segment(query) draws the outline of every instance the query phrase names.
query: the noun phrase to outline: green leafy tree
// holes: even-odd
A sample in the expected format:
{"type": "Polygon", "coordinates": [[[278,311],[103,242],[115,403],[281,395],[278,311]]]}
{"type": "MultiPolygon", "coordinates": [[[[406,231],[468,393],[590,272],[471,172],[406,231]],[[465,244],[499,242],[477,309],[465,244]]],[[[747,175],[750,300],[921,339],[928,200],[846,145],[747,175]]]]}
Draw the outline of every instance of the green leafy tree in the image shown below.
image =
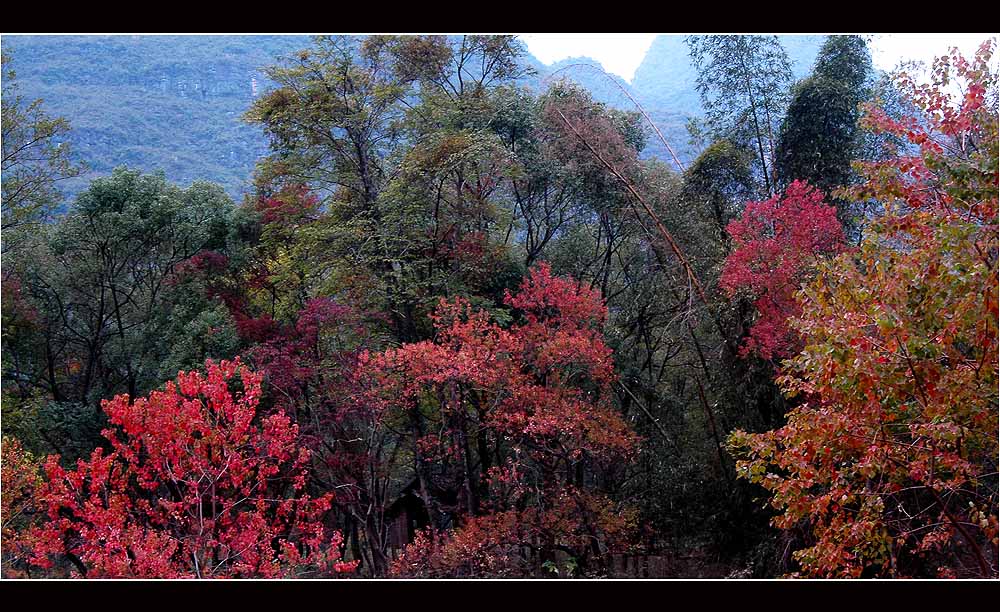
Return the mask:
{"type": "Polygon", "coordinates": [[[716,137],[725,137],[750,146],[757,152],[759,177],[768,195],[773,195],[776,185],[773,174],[773,161],[778,128],[788,102],[788,94],[792,78],[791,63],[777,36],[728,35],[724,36],[693,36],[686,39],[693,60],[698,73],[697,86],[706,114],[707,129],[716,137]]]}
{"type": "Polygon", "coordinates": [[[282,185],[305,184],[327,197],[349,204],[352,213],[373,213],[378,195],[387,177],[386,157],[395,142],[393,125],[400,117],[400,102],[408,92],[394,77],[389,57],[383,49],[369,46],[362,48],[362,42],[357,36],[315,37],[313,46],[264,70],[278,86],[256,101],[246,115],[248,121],[261,125],[270,140],[272,153],[259,164],[257,182],[265,193],[276,193],[282,185]]]}
{"type": "MultiPolygon", "coordinates": [[[[837,189],[851,182],[853,175],[851,162],[860,157],[863,133],[857,125],[860,115],[859,105],[869,97],[872,68],[870,55],[865,40],[859,36],[829,36],[820,51],[812,75],[796,85],[779,136],[775,157],[776,178],[779,184],[786,186],[795,180],[804,180],[829,196],[837,189]]],[[[850,224],[850,212],[845,201],[835,201],[838,205],[838,217],[844,225],[850,224]]]]}
{"type": "MultiPolygon", "coordinates": [[[[3,53],[2,64],[4,73],[2,99],[2,191],[2,231],[10,237],[11,232],[39,222],[58,205],[61,197],[57,184],[60,180],[77,176],[81,169],[72,162],[66,139],[71,128],[65,119],[48,117],[40,99],[27,103],[19,93],[14,71],[9,67],[10,57],[3,53]]],[[[2,250],[7,251],[11,244],[8,239],[2,250]]]]}
{"type": "MultiPolygon", "coordinates": [[[[4,382],[22,399],[40,396],[45,407],[40,410],[58,416],[76,415],[85,420],[99,418],[98,402],[122,391],[137,397],[164,382],[164,364],[185,365],[210,357],[229,357],[235,346],[225,339],[227,323],[217,305],[191,291],[178,278],[188,260],[205,250],[225,250],[228,243],[235,241],[236,208],[219,186],[198,182],[184,190],[167,183],[162,175],[145,175],[122,168],[109,177],[96,180],[78,198],[66,216],[32,235],[27,254],[8,263],[23,302],[23,332],[4,337],[5,348],[17,357],[4,360],[4,382]]],[[[89,430],[84,424],[67,424],[67,429],[89,430]]]]}
{"type": "MultiPolygon", "coordinates": [[[[266,71],[280,86],[256,102],[246,118],[263,126],[271,141],[272,154],[258,167],[258,187],[262,197],[273,197],[301,185],[319,198],[317,222],[310,224],[322,241],[328,262],[312,261],[327,272],[326,293],[366,287],[370,304],[390,315],[397,338],[413,341],[432,331],[427,315],[441,295],[476,293],[475,284],[495,284],[494,269],[507,267],[495,242],[506,219],[494,202],[512,162],[491,123],[499,107],[493,91],[523,72],[517,60],[521,45],[511,36],[376,36],[368,37],[318,37],[311,48],[266,71]]],[[[502,287],[490,288],[498,300],[502,287]]]]}
{"type": "Polygon", "coordinates": [[[720,243],[724,245],[728,244],[728,235],[725,230],[728,223],[738,215],[742,205],[752,197],[754,192],[754,182],[752,170],[753,154],[751,150],[740,147],[725,138],[714,142],[698,156],[685,173],[683,192],[684,199],[710,211],[720,243]]]}

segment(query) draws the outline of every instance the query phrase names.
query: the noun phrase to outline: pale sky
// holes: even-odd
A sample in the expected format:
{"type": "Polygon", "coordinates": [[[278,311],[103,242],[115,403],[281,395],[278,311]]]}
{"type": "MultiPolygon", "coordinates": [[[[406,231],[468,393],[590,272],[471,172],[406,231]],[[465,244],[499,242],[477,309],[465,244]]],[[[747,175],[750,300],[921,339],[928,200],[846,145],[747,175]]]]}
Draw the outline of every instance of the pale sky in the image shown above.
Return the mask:
{"type": "MultiPolygon", "coordinates": [[[[657,34],[517,34],[526,44],[530,52],[547,65],[563,59],[584,56],[590,57],[601,63],[605,70],[620,76],[629,83],[657,34]]],[[[997,34],[885,34],[877,35],[871,45],[874,65],[878,68],[891,71],[902,60],[915,60],[928,62],[937,56],[946,54],[951,46],[957,46],[967,57],[971,57],[980,43],[987,38],[997,34]]]]}

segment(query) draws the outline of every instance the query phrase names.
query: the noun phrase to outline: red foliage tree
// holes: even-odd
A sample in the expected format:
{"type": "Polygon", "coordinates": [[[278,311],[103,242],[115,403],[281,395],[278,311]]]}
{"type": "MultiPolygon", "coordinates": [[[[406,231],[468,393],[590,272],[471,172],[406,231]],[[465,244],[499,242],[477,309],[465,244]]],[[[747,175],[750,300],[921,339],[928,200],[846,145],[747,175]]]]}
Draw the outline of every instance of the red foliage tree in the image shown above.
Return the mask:
{"type": "Polygon", "coordinates": [[[769,490],[777,526],[807,534],[804,548],[793,554],[805,576],[996,577],[999,533],[997,516],[998,406],[998,147],[997,80],[989,65],[995,41],[987,41],[971,63],[957,54],[935,60],[933,82],[921,86],[905,76],[900,81],[917,112],[904,120],[894,120],[877,108],[868,109],[865,125],[894,135],[910,145],[884,161],[858,164],[867,180],[850,191],[857,198],[882,202],[888,213],[876,222],[858,251],[824,262],[802,295],[802,310],[793,325],[808,340],[800,354],[784,363],[786,374],[778,381],[787,393],[801,396],[804,402],[788,414],[785,427],[759,434],[735,432],[731,441],[739,456],[737,473],[769,490]],[[955,98],[950,92],[957,83],[965,94],[955,98]]]}
{"type": "Polygon", "coordinates": [[[392,569],[398,575],[489,575],[498,568],[490,551],[504,549],[504,575],[523,575],[531,569],[522,548],[535,549],[538,559],[550,559],[559,548],[581,559],[594,559],[624,544],[632,516],[597,493],[584,490],[583,464],[612,470],[635,451],[637,440],[611,404],[610,386],[614,379],[611,351],[603,342],[600,328],[608,313],[597,291],[553,274],[545,263],[533,269],[518,293],[504,300],[522,314],[524,321],[505,330],[490,322],[487,313],[473,310],[465,300],[441,301],[435,315],[437,338],[375,355],[363,355],[361,367],[370,391],[363,401],[421,424],[420,415],[431,414],[424,428],[416,427],[414,444],[423,490],[454,486],[460,490],[458,512],[466,522],[451,535],[429,534],[414,543],[392,569]],[[450,563],[465,556],[453,551],[474,549],[484,556],[461,566],[450,563]],[[517,535],[506,539],[494,524],[518,523],[517,535]],[[504,441],[504,461],[497,449],[504,441]]]}
{"type": "Polygon", "coordinates": [[[544,563],[543,569],[555,573],[573,574],[578,566],[579,551],[588,549],[592,545],[595,533],[610,550],[626,550],[634,533],[635,514],[618,509],[608,498],[569,487],[552,493],[546,508],[530,506],[522,510],[512,509],[469,518],[460,528],[449,533],[427,530],[418,532],[414,541],[392,564],[392,575],[431,578],[478,577],[514,577],[531,575],[538,570],[525,550],[539,550],[548,538],[554,548],[568,554],[563,573],[556,563],[544,563]]]}
{"type": "Polygon", "coordinates": [[[0,534],[2,541],[2,569],[4,578],[15,578],[28,576],[24,570],[25,562],[31,554],[33,540],[25,535],[26,529],[31,523],[34,512],[36,490],[40,481],[40,468],[38,460],[24,448],[16,438],[4,436],[0,445],[0,517],[2,519],[2,530],[0,534]]]}
{"type": "Polygon", "coordinates": [[[350,308],[336,303],[331,298],[315,298],[307,302],[293,325],[275,325],[268,339],[248,349],[244,356],[253,363],[255,370],[265,375],[267,382],[272,386],[276,400],[283,409],[293,415],[302,407],[311,388],[323,372],[324,363],[336,357],[325,353],[321,337],[323,332],[334,333],[341,327],[358,327],[358,317],[350,308]]]}
{"type": "Polygon", "coordinates": [[[292,231],[302,223],[315,219],[320,207],[319,199],[303,185],[292,185],[287,187],[281,192],[272,197],[260,197],[254,204],[255,210],[260,214],[262,224],[269,227],[270,231],[278,232],[285,234],[292,231]]]}
{"type": "Polygon", "coordinates": [[[299,443],[312,451],[311,481],[321,490],[338,489],[334,502],[338,517],[346,520],[346,532],[352,536],[350,542],[356,556],[364,560],[364,570],[373,576],[383,575],[389,564],[385,552],[386,538],[382,518],[386,505],[386,483],[392,478],[387,458],[395,444],[393,431],[385,427],[380,414],[369,406],[357,401],[353,372],[360,348],[369,344],[380,319],[327,298],[316,298],[308,301],[293,324],[278,325],[269,339],[248,349],[243,355],[265,377],[266,400],[276,409],[290,416],[300,427],[299,443]],[[360,546],[361,533],[366,545],[360,546]]]}
{"type": "Polygon", "coordinates": [[[200,277],[208,297],[222,301],[231,313],[243,347],[241,358],[263,377],[262,407],[287,414],[299,427],[299,443],[311,451],[310,485],[321,491],[338,489],[332,514],[342,523],[356,559],[363,559],[363,569],[373,575],[383,575],[389,560],[382,554],[385,540],[379,518],[385,509],[384,484],[389,477],[383,465],[382,449],[391,448],[390,434],[368,408],[352,400],[351,375],[359,347],[377,343],[386,320],[368,307],[362,291],[336,289],[338,299],[309,296],[325,292],[310,283],[312,275],[321,276],[328,262],[316,254],[328,250],[323,241],[330,236],[328,218],[319,209],[319,200],[303,186],[292,185],[271,196],[258,198],[251,204],[257,219],[258,240],[225,275],[220,273],[220,262],[207,253],[191,259],[183,271],[200,277]]]}
{"type": "Polygon", "coordinates": [[[102,404],[113,426],[103,432],[111,447],[110,453],[99,448],[72,470],[65,469],[53,455],[44,463],[45,480],[36,488],[36,504],[46,519],[25,534],[32,546],[31,563],[50,570],[58,559],[69,559],[80,574],[89,577],[171,578],[182,577],[280,577],[302,575],[329,575],[353,570],[355,564],[339,562],[340,533],[327,534],[321,519],[330,506],[332,493],[313,499],[303,493],[310,453],[298,444],[298,428],[282,413],[261,418],[257,411],[262,378],[237,361],[206,362],[207,373],[182,372],[162,390],[133,401],[124,394],[102,404]]]}
{"type": "Polygon", "coordinates": [[[757,316],[741,349],[742,354],[756,353],[765,359],[782,359],[796,353],[801,345],[787,321],[801,311],[794,295],[811,276],[820,258],[836,255],[844,249],[842,228],[836,217],[835,207],[824,204],[822,193],[803,182],[794,181],[782,195],[776,195],[762,202],[748,202],[740,218],[729,223],[727,230],[733,240],[734,250],[726,259],[719,284],[731,297],[743,293],[753,300],[757,316]]]}

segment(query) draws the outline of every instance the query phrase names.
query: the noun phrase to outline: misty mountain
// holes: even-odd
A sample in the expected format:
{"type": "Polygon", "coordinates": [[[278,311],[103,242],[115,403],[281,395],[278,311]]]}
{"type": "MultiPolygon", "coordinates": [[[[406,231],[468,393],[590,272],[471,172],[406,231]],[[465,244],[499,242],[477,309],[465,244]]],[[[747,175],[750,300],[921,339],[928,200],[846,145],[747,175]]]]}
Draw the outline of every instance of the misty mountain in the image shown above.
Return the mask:
{"type": "MultiPolygon", "coordinates": [[[[255,96],[261,95],[271,85],[260,69],[311,43],[308,36],[4,36],[3,50],[11,55],[22,95],[28,100],[42,98],[48,114],[67,118],[72,126],[71,146],[90,171],[63,186],[69,195],[79,192],[91,179],[124,164],[147,171],[162,169],[170,180],[184,185],[201,178],[222,184],[235,199],[247,190],[255,162],[267,152],[267,141],[259,128],[242,122],[242,116],[255,96]]],[[[587,88],[597,100],[620,109],[635,110],[622,88],[641,103],[685,164],[698,155],[685,127],[689,118],[702,114],[695,83],[696,75],[682,35],[657,36],[630,84],[618,76],[605,74],[596,59],[572,57],[547,66],[528,52],[522,61],[536,73],[518,83],[539,92],[561,77],[572,80],[587,88]]],[[[808,74],[824,36],[781,36],[782,41],[792,60],[796,79],[808,74]]],[[[667,151],[655,136],[650,138],[644,156],[669,160],[667,151]]]]}

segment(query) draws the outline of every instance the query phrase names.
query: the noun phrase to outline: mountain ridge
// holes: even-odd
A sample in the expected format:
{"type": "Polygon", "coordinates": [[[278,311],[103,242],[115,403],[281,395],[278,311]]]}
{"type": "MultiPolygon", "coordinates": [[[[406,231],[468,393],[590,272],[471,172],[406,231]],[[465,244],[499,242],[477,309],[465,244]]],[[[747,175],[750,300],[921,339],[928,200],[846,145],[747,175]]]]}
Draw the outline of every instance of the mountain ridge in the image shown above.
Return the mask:
{"type": "MultiPolygon", "coordinates": [[[[71,124],[71,147],[90,170],[64,185],[69,197],[82,190],[93,177],[107,174],[121,163],[147,171],[162,169],[171,181],[186,184],[199,179],[220,183],[236,199],[247,193],[255,162],[267,152],[267,141],[259,128],[241,121],[252,100],[267,88],[268,82],[261,69],[283,56],[310,45],[310,37],[301,35],[271,36],[247,35],[207,36],[16,36],[3,37],[3,51],[11,53],[20,91],[26,100],[42,99],[49,115],[65,117],[71,124]]],[[[604,70],[599,61],[589,57],[568,58],[546,65],[526,49],[521,62],[537,73],[517,83],[540,93],[553,78],[567,78],[588,89],[596,100],[623,110],[636,110],[623,89],[645,108],[684,163],[690,163],[699,152],[690,142],[686,127],[689,118],[702,113],[695,85],[696,74],[681,35],[660,35],[653,41],[631,82],[604,70]]],[[[807,75],[824,36],[782,36],[797,78],[807,75]]],[[[670,159],[662,143],[652,137],[642,157],[670,159]]]]}

